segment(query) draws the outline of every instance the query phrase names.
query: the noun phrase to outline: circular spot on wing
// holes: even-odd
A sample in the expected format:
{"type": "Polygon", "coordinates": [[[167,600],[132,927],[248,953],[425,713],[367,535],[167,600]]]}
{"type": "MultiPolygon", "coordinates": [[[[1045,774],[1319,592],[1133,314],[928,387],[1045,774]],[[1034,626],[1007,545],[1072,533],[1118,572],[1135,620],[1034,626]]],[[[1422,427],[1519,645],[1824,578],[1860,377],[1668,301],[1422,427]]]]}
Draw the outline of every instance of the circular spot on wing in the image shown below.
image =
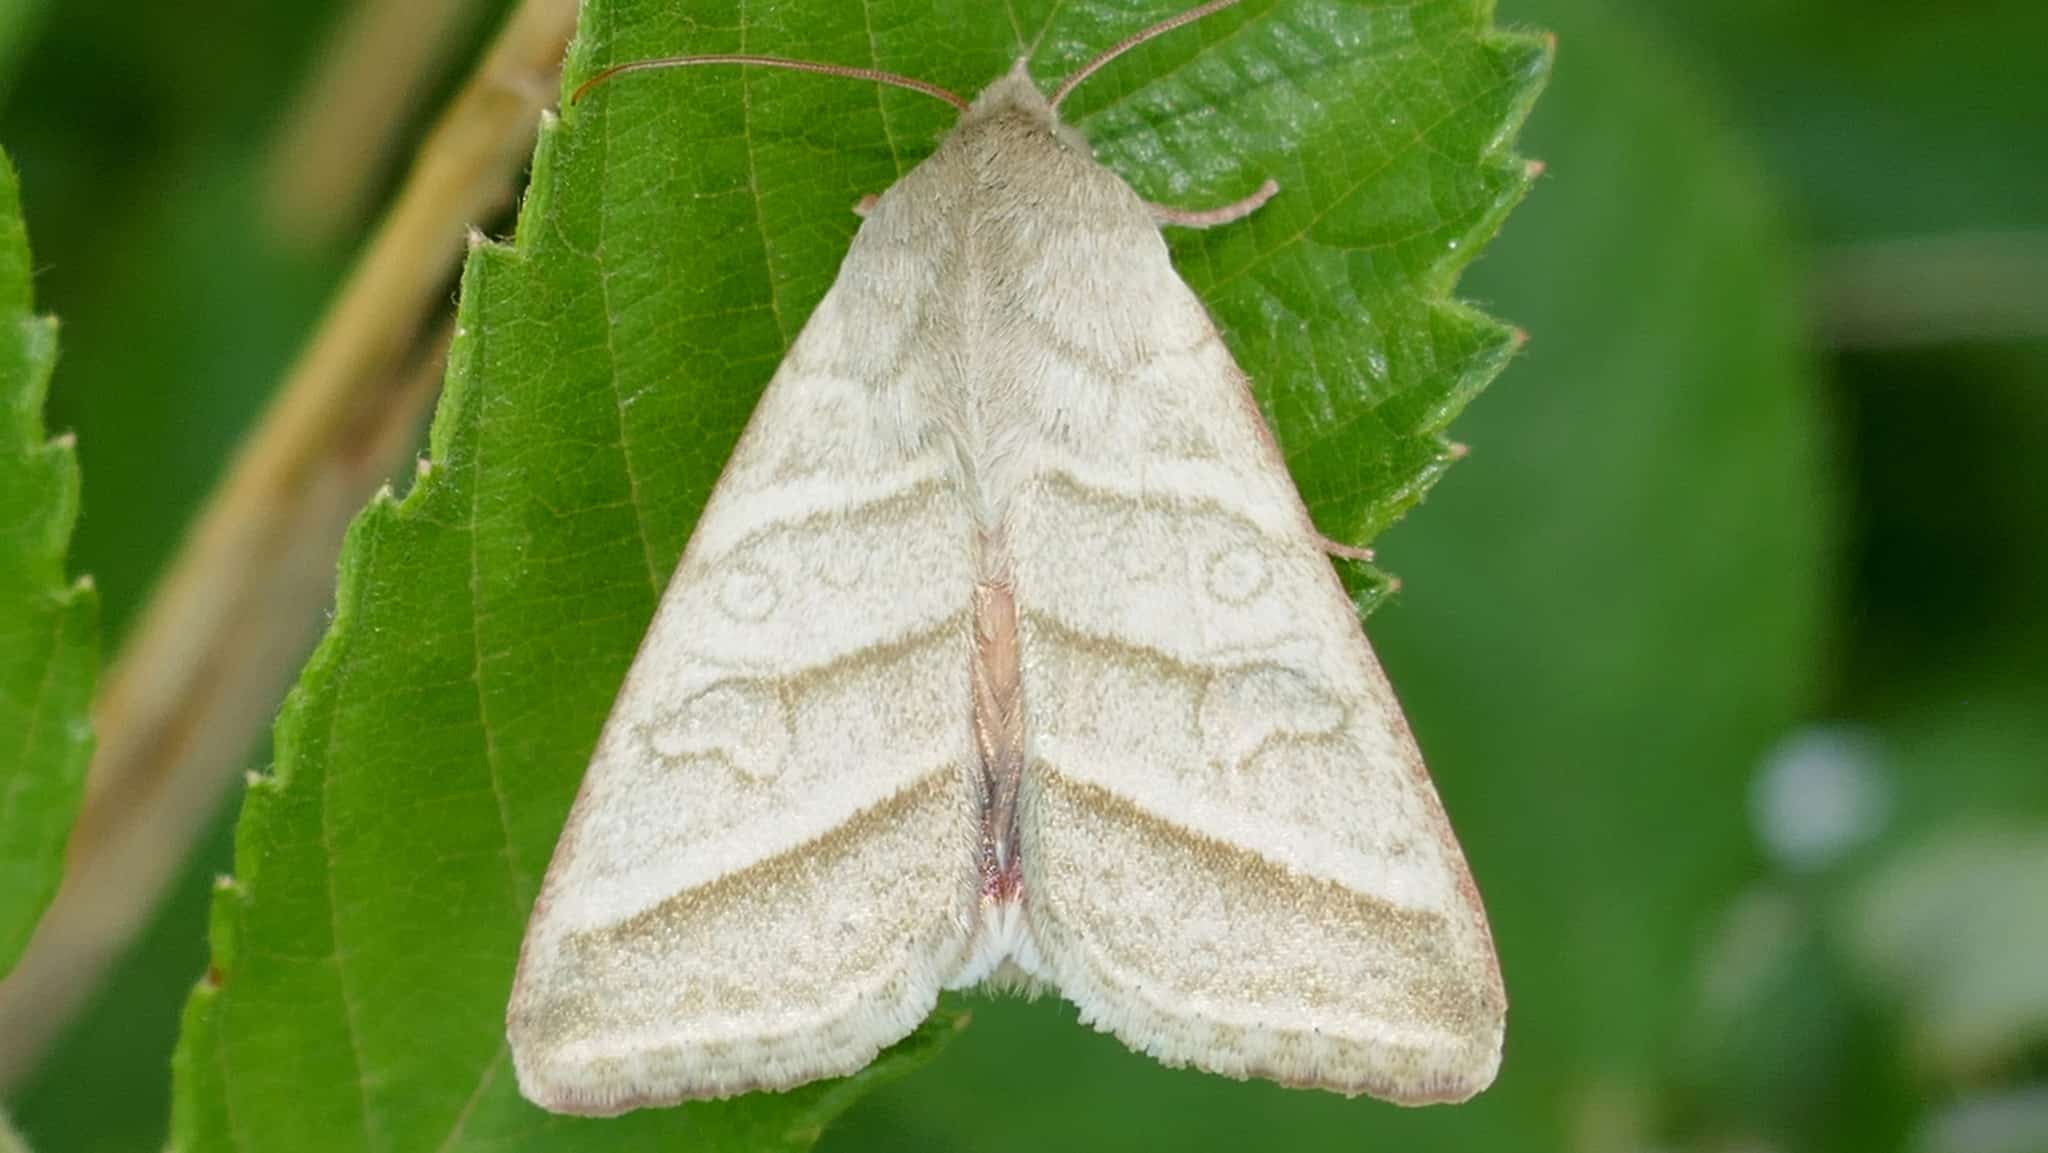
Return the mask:
{"type": "Polygon", "coordinates": [[[779,695],[769,685],[746,682],[730,682],[712,686],[678,703],[646,726],[642,734],[651,752],[672,767],[684,761],[702,757],[718,757],[745,778],[770,779],[780,772],[792,742],[790,724],[779,695]]]}
{"type": "Polygon", "coordinates": [[[1223,603],[1238,605],[1247,603],[1265,591],[1272,579],[1267,560],[1253,542],[1245,541],[1226,546],[1211,553],[1205,566],[1205,585],[1210,595],[1223,603]]]}
{"type": "Polygon", "coordinates": [[[781,598],[779,584],[774,575],[755,560],[743,560],[734,563],[721,578],[717,594],[718,607],[732,620],[747,622],[759,622],[765,620],[774,612],[781,598]]]}

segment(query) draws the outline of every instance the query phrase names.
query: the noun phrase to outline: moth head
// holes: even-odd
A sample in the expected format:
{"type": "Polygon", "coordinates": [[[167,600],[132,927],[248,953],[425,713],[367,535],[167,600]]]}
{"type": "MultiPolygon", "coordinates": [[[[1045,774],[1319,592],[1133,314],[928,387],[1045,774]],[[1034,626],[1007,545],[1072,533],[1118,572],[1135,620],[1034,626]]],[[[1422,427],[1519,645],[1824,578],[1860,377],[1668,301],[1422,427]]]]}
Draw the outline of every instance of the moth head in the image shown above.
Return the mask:
{"type": "Polygon", "coordinates": [[[1039,130],[1058,139],[1063,146],[1086,155],[1092,155],[1092,149],[1083,135],[1076,129],[1061,123],[1051,100],[1041,91],[1029,73],[1028,60],[1020,57],[1004,76],[989,84],[975,99],[961,118],[961,127],[1005,118],[1029,130],[1039,130]]]}

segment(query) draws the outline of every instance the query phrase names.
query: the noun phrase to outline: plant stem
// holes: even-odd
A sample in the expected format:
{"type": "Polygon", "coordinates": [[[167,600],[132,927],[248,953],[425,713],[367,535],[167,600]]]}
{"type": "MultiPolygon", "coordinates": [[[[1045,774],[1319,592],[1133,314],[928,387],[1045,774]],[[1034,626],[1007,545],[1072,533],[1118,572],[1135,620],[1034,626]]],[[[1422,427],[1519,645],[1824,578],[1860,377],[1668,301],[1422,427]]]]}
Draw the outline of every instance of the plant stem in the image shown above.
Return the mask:
{"type": "Polygon", "coordinates": [[[1856,349],[1902,348],[1964,342],[2025,342],[2048,336],[2048,233],[1947,233],[1879,239],[1822,250],[1816,258],[1812,306],[1820,336],[1833,347],[1856,349]]]}
{"type": "Polygon", "coordinates": [[[440,380],[438,341],[421,339],[447,307],[446,287],[463,252],[466,227],[509,200],[531,148],[539,115],[555,98],[559,67],[575,23],[576,0],[523,0],[429,136],[394,203],[275,399],[198,517],[102,685],[94,710],[98,743],[62,886],[16,969],[0,985],[0,1090],[20,1081],[146,920],[301,661],[333,588],[334,564],[346,522],[416,440],[421,415],[440,380]]]}
{"type": "Polygon", "coordinates": [[[393,154],[418,105],[452,61],[446,59],[467,36],[479,0],[355,0],[295,101],[270,158],[267,189],[271,221],[286,242],[301,246],[323,243],[358,225],[395,158],[393,154]]]}

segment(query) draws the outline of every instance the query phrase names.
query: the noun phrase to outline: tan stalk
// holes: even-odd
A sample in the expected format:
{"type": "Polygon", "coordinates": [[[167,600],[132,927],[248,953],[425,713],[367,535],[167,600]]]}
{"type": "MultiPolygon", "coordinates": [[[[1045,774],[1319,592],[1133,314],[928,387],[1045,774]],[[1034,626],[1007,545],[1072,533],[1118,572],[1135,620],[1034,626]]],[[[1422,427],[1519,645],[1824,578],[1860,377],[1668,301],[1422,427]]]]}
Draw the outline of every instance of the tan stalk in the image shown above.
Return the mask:
{"type": "Polygon", "coordinates": [[[451,65],[478,13],[481,0],[353,0],[294,100],[269,157],[266,194],[271,225],[286,242],[304,246],[321,244],[349,234],[373,207],[369,198],[382,189],[396,158],[395,152],[423,100],[451,65]]]}

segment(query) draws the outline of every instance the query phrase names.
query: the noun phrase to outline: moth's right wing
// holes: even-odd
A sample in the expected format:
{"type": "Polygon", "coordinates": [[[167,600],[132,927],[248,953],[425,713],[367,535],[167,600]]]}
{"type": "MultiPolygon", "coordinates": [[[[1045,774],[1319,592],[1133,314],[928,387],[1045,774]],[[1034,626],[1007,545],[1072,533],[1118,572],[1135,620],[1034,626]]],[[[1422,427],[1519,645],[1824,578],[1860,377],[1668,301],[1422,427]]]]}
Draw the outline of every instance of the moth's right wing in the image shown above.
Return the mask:
{"type": "MultiPolygon", "coordinates": [[[[769,386],[674,575],[603,731],[532,916],[509,1010],[508,1034],[522,1092],[553,1111],[593,1114],[792,1085],[857,1070],[923,1020],[964,957],[977,915],[980,788],[971,745],[972,529],[952,463],[906,422],[905,397],[875,383],[900,327],[837,288],[826,297],[769,386]]],[[[840,282],[864,266],[857,247],[840,282]]]]}
{"type": "Polygon", "coordinates": [[[1074,416],[1048,421],[1009,509],[1026,752],[1018,816],[1024,899],[1036,956],[1025,963],[1080,1007],[1082,1018],[1167,1063],[1415,1103],[1467,1098],[1494,1078],[1506,1006],[1483,909],[1402,714],[1232,359],[1134,200],[1122,217],[1098,212],[1099,280],[1068,277],[1063,295],[1016,305],[1011,324],[1041,334],[1040,379],[1074,416]],[[1116,340],[1115,319],[1143,301],[1143,339],[1116,340]]]}

